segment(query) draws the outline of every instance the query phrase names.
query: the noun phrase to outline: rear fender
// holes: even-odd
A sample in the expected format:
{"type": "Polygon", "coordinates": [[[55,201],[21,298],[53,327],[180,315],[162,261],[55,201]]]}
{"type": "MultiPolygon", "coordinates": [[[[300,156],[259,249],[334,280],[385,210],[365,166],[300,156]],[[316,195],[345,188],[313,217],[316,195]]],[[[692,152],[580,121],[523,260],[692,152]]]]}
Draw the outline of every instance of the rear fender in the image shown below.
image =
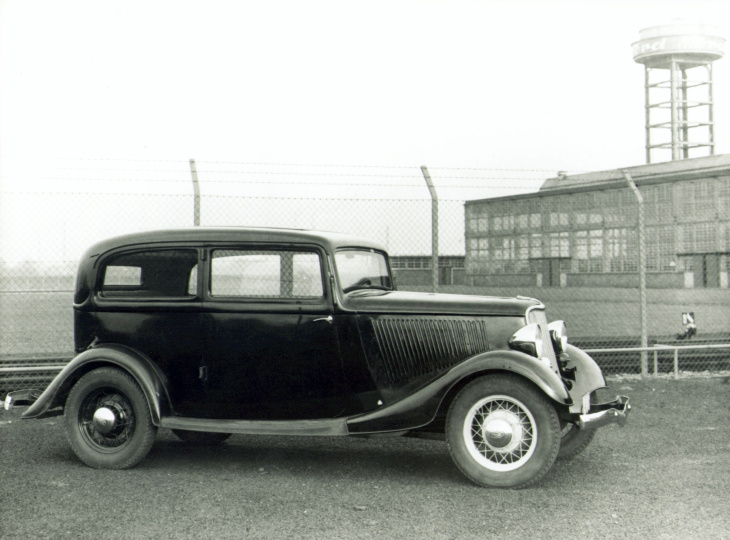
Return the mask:
{"type": "Polygon", "coordinates": [[[538,359],[517,351],[499,350],[477,355],[455,366],[440,377],[406,398],[372,412],[366,413],[348,420],[348,431],[352,434],[359,434],[405,430],[422,427],[433,421],[446,395],[462,381],[471,379],[475,376],[487,375],[491,372],[510,372],[515,373],[531,381],[556,403],[568,406],[572,404],[570,396],[560,376],[538,359]]]}
{"type": "Polygon", "coordinates": [[[60,406],[64,406],[67,395],[73,385],[81,376],[94,369],[106,366],[115,366],[129,373],[139,385],[147,399],[153,424],[159,426],[161,417],[170,414],[171,408],[166,378],[153,362],[135,350],[116,345],[101,345],[83,352],[72,359],[54,379],[36,401],[23,413],[22,418],[37,418],[50,409],[60,406]]]}

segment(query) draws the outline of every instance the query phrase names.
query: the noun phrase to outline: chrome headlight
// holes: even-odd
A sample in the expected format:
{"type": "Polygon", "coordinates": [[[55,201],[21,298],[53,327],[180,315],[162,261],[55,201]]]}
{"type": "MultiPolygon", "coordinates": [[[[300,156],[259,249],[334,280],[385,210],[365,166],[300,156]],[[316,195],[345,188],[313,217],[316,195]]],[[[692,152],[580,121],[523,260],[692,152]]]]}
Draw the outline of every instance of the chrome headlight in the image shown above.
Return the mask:
{"type": "Polygon", "coordinates": [[[539,324],[533,323],[519,329],[509,340],[509,345],[514,349],[519,350],[537,358],[541,358],[543,354],[543,346],[542,333],[539,324]]]}
{"type": "Polygon", "coordinates": [[[564,321],[555,321],[548,324],[548,329],[555,352],[558,354],[565,352],[567,348],[568,342],[567,329],[564,321]]]}

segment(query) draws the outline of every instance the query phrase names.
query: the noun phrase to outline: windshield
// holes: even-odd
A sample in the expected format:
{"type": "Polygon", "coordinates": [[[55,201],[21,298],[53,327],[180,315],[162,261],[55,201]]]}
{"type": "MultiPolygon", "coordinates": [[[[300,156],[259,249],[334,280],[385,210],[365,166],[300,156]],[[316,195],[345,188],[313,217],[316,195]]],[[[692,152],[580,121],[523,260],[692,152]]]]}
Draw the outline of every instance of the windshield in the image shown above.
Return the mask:
{"type": "Polygon", "coordinates": [[[392,283],[388,269],[385,254],[376,251],[360,249],[347,249],[335,252],[335,258],[340,285],[345,293],[358,289],[381,289],[388,290],[392,288],[392,283]]]}

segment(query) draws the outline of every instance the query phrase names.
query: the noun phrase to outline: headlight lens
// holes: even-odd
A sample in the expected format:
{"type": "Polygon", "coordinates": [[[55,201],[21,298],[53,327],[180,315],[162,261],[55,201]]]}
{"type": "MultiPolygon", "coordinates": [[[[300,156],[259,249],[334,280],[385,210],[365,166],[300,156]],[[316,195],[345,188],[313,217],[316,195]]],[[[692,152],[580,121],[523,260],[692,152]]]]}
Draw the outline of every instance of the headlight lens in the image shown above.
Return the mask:
{"type": "Polygon", "coordinates": [[[509,342],[510,347],[521,351],[541,359],[543,353],[543,346],[542,333],[539,324],[533,323],[519,329],[510,339],[509,342]]]}
{"type": "Polygon", "coordinates": [[[567,348],[568,343],[567,328],[564,321],[554,321],[549,324],[548,327],[553,346],[557,354],[565,352],[567,348]]]}

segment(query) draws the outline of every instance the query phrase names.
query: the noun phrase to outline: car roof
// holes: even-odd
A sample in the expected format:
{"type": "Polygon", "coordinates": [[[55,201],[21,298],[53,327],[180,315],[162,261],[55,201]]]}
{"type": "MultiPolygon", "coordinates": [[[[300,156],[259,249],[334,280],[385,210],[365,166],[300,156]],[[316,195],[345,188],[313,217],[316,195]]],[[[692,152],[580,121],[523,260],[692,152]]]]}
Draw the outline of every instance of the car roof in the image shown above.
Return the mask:
{"type": "Polygon", "coordinates": [[[123,247],[141,246],[147,244],[182,243],[235,243],[239,242],[270,243],[313,244],[320,245],[331,251],[345,247],[360,247],[385,251],[385,247],[378,242],[343,233],[277,228],[241,227],[195,227],[187,228],[168,229],[139,232],[109,238],[93,245],[88,249],[84,258],[94,257],[115,249],[123,247]]]}

